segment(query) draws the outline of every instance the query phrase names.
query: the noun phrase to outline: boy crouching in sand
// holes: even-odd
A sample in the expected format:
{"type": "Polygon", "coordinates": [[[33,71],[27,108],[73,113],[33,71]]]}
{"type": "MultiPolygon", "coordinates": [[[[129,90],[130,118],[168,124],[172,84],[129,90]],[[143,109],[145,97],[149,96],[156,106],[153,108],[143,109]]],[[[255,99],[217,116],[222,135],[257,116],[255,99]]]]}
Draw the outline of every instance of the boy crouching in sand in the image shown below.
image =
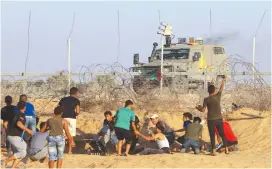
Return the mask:
{"type": "Polygon", "coordinates": [[[115,147],[117,153],[118,149],[117,148],[118,140],[114,130],[114,119],[115,117],[113,116],[111,111],[106,111],[104,114],[105,120],[104,118],[103,127],[98,133],[97,136],[98,136],[98,140],[101,140],[103,137],[103,142],[105,147],[110,140],[115,147]]]}
{"type": "Polygon", "coordinates": [[[163,125],[159,123],[159,124],[156,125],[156,134],[154,136],[150,137],[145,136],[138,132],[138,131],[134,134],[136,134],[144,139],[148,141],[156,141],[157,145],[158,145],[159,149],[156,149],[146,148],[138,154],[140,155],[157,154],[161,154],[165,153],[170,154],[170,151],[168,139],[167,140],[166,136],[161,132],[165,130],[164,129],[163,125]]]}
{"type": "Polygon", "coordinates": [[[183,149],[180,151],[184,153],[187,152],[189,152],[190,147],[191,148],[193,149],[195,154],[199,154],[200,153],[201,143],[200,145],[200,140],[202,137],[202,130],[203,126],[199,123],[201,123],[201,119],[198,117],[194,117],[193,123],[189,124],[186,128],[185,137],[184,136],[185,140],[183,145],[183,149]]]}
{"type": "Polygon", "coordinates": [[[41,132],[45,132],[48,127],[49,129],[48,143],[49,163],[49,168],[54,168],[54,164],[56,160],[57,162],[57,168],[61,168],[62,166],[63,158],[63,154],[65,146],[65,139],[63,135],[63,130],[64,130],[67,137],[70,145],[72,145],[72,147],[76,147],[72,137],[71,136],[68,127],[68,121],[65,121],[67,120],[61,118],[63,112],[62,108],[58,106],[58,107],[55,108],[54,113],[56,115],[52,118],[48,119],[46,123],[42,129],[41,128],[41,132]]]}

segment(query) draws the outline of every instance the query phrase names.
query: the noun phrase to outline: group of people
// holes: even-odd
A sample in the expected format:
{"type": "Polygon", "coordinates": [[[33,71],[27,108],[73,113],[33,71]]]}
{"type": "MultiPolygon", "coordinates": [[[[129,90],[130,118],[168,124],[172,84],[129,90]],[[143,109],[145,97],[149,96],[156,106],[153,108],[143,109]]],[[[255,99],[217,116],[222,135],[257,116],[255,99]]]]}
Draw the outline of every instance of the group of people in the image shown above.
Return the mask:
{"type": "MultiPolygon", "coordinates": [[[[126,156],[130,154],[138,154],[142,155],[153,154],[172,153],[173,149],[177,149],[175,145],[179,146],[178,151],[186,153],[192,151],[197,154],[204,150],[210,151],[212,156],[217,154],[215,153],[224,151],[228,155],[229,150],[233,151],[237,150],[238,141],[229,124],[225,121],[223,122],[220,105],[220,100],[226,79],[225,77],[218,92],[213,84],[208,86],[209,97],[205,98],[203,104],[196,107],[199,111],[205,113],[207,108],[207,120],[211,144],[209,148],[202,139],[202,126],[200,117],[193,117],[192,113],[187,112],[183,114],[183,128],[175,131],[166,123],[160,119],[156,113],[149,118],[155,127],[148,136],[140,132],[142,128],[138,117],[134,112],[134,104],[131,100],[127,100],[124,107],[117,110],[114,116],[110,110],[104,113],[105,118],[103,123],[103,127],[97,134],[97,140],[102,140],[105,146],[110,141],[115,147],[117,156],[126,156]],[[149,141],[156,142],[158,149],[146,148],[137,148],[137,143],[140,138],[149,141]],[[184,136],[176,138],[176,132],[185,132],[184,136]],[[215,139],[217,134],[218,145],[216,148],[215,139]]],[[[12,106],[12,97],[6,96],[5,101],[7,105],[1,110],[1,117],[7,137],[6,144],[8,151],[8,158],[2,161],[2,167],[6,166],[8,162],[13,161],[12,168],[16,167],[22,158],[28,154],[31,160],[35,161],[39,160],[48,161],[47,156],[49,156],[48,168],[54,168],[55,161],[57,164],[57,168],[61,168],[65,145],[67,145],[67,153],[71,154],[75,145],[73,137],[76,136],[76,119],[80,112],[80,102],[78,98],[78,89],[74,87],[70,89],[70,96],[61,99],[58,106],[54,109],[55,116],[49,119],[45,122],[40,122],[40,131],[36,130],[37,117],[33,105],[27,101],[27,95],[21,95],[17,106],[12,106]],[[31,135],[29,140],[26,136],[27,134],[31,135]]]]}
{"type": "Polygon", "coordinates": [[[75,145],[73,138],[76,134],[76,117],[80,112],[80,102],[77,98],[78,94],[78,89],[74,87],[70,89],[70,96],[61,99],[58,106],[54,110],[54,116],[46,121],[40,123],[40,130],[36,128],[37,123],[39,119],[36,114],[33,104],[27,101],[27,95],[21,95],[17,106],[12,105],[12,96],[6,96],[5,98],[6,106],[1,109],[1,120],[2,124],[1,133],[5,133],[5,137],[1,138],[6,140],[5,145],[9,154],[6,160],[1,161],[1,167],[4,169],[9,162],[13,162],[11,168],[16,168],[20,161],[27,156],[33,161],[40,161],[44,162],[48,161],[49,168],[54,168],[55,161],[57,164],[57,168],[61,168],[62,164],[63,154],[65,149],[65,145],[67,145],[68,154],[72,154],[72,149],[75,145]]]}
{"type": "MultiPolygon", "coordinates": [[[[175,131],[166,123],[164,121],[160,120],[158,115],[154,114],[150,117],[150,121],[155,125],[155,130],[148,136],[141,134],[139,128],[137,128],[135,119],[138,118],[133,111],[133,102],[129,100],[126,101],[124,108],[120,108],[113,117],[111,112],[107,111],[105,114],[104,128],[98,133],[100,139],[103,134],[104,136],[105,144],[111,139],[113,144],[116,145],[117,155],[122,156],[126,156],[130,153],[134,154],[138,153],[141,155],[167,153],[171,153],[173,149],[177,149],[182,152],[187,152],[194,151],[195,154],[199,154],[200,152],[205,150],[210,152],[211,155],[216,155],[216,152],[220,152],[224,151],[227,155],[230,149],[232,151],[238,150],[238,140],[227,121],[223,121],[220,104],[221,96],[225,83],[226,78],[224,78],[218,92],[214,85],[209,85],[208,90],[209,96],[205,98],[202,106],[200,105],[196,107],[199,111],[205,113],[207,108],[207,120],[211,144],[210,146],[202,140],[202,121],[200,117],[193,117],[192,113],[187,112],[183,114],[183,128],[175,131]],[[144,148],[135,150],[135,146],[139,137],[140,137],[148,141],[156,141],[158,149],[144,148]],[[185,132],[184,136],[176,138],[176,132],[185,132]],[[125,150],[122,154],[123,141],[126,140],[125,150]],[[218,145],[216,148],[215,139],[215,134],[217,137],[218,145]],[[133,151],[130,150],[131,145],[133,145],[133,151]]],[[[137,122],[139,126],[139,119],[137,122]]]]}

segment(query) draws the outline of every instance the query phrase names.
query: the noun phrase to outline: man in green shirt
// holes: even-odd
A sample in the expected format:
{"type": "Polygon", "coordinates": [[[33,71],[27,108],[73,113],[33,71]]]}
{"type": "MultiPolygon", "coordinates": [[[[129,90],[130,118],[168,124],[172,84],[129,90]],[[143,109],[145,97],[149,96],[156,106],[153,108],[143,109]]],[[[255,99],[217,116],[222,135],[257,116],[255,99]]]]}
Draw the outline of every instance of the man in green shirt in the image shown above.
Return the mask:
{"type": "Polygon", "coordinates": [[[114,127],[115,131],[118,141],[118,155],[122,155],[122,153],[121,152],[124,138],[128,143],[126,146],[126,151],[123,155],[126,156],[128,155],[131,145],[132,144],[130,144],[133,136],[133,132],[136,132],[135,119],[135,113],[131,110],[133,107],[133,103],[131,100],[127,100],[125,103],[125,107],[124,108],[120,108],[116,113],[116,119],[114,127]],[[132,126],[132,130],[134,131],[130,131],[130,125],[132,126]]]}
{"type": "Polygon", "coordinates": [[[201,143],[200,145],[200,139],[202,139],[202,128],[203,128],[201,124],[201,119],[198,117],[194,117],[193,123],[191,123],[186,127],[185,132],[185,137],[184,135],[185,141],[183,145],[184,148],[180,151],[183,152],[189,152],[189,148],[191,148],[192,147],[195,153],[195,154],[199,154],[200,152],[201,143]]]}

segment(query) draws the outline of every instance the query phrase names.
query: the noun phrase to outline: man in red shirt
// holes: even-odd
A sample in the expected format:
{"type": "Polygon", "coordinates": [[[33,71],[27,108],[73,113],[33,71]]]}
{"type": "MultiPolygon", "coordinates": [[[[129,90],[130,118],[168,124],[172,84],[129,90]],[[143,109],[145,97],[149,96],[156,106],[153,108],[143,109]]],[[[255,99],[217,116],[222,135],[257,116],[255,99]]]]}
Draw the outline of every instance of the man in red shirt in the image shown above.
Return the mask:
{"type": "MultiPolygon", "coordinates": [[[[238,149],[238,140],[234,133],[233,132],[230,125],[227,121],[224,121],[223,124],[224,132],[227,142],[227,146],[230,151],[237,151],[238,149]]],[[[219,145],[217,148],[217,151],[221,152],[225,150],[225,147],[223,147],[222,140],[216,127],[215,128],[215,132],[217,136],[217,138],[219,145]]]]}

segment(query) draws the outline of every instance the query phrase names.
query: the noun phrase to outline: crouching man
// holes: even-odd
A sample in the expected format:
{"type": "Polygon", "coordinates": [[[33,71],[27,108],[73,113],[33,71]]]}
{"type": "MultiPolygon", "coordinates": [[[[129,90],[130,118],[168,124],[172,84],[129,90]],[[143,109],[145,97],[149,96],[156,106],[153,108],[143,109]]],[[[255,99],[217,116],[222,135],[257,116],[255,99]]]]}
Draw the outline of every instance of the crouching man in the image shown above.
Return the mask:
{"type": "Polygon", "coordinates": [[[145,136],[137,131],[134,133],[140,137],[141,137],[145,140],[150,141],[156,141],[157,145],[159,149],[145,148],[143,151],[139,152],[139,155],[157,154],[165,154],[163,153],[169,154],[171,153],[170,150],[168,139],[167,140],[166,136],[161,132],[165,130],[164,126],[160,123],[159,122],[156,126],[156,132],[154,136],[150,137],[145,136]]]}
{"type": "Polygon", "coordinates": [[[189,124],[186,128],[185,137],[185,141],[183,145],[184,148],[180,151],[184,153],[187,152],[189,152],[189,149],[192,148],[194,150],[195,154],[199,154],[200,152],[200,146],[201,148],[200,140],[202,137],[202,128],[203,128],[201,124],[201,119],[198,117],[194,117],[193,123],[189,124]]]}
{"type": "Polygon", "coordinates": [[[103,138],[104,145],[105,147],[110,140],[111,142],[115,147],[115,148],[117,152],[117,148],[118,140],[114,130],[114,118],[111,111],[106,111],[104,114],[105,120],[104,118],[103,127],[98,133],[98,140],[102,139],[103,138]]]}
{"type": "MultiPolygon", "coordinates": [[[[43,133],[39,132],[36,132],[32,137],[30,141],[30,145],[28,151],[29,158],[33,161],[49,162],[48,161],[48,157],[47,159],[48,151],[48,143],[47,138],[49,134],[48,132],[43,133]]],[[[45,125],[47,123],[43,122],[40,125],[40,129],[42,129],[45,125]]]]}
{"type": "Polygon", "coordinates": [[[17,105],[17,107],[19,111],[20,112],[16,114],[14,118],[9,125],[8,130],[8,136],[7,138],[14,150],[14,154],[10,156],[5,160],[1,162],[1,168],[5,168],[8,162],[13,161],[11,168],[16,168],[16,167],[19,163],[26,155],[27,145],[25,141],[23,139],[23,135],[24,131],[31,135],[33,134],[33,131],[25,127],[26,119],[24,113],[26,109],[26,103],[22,101],[20,101],[17,105]]]}

